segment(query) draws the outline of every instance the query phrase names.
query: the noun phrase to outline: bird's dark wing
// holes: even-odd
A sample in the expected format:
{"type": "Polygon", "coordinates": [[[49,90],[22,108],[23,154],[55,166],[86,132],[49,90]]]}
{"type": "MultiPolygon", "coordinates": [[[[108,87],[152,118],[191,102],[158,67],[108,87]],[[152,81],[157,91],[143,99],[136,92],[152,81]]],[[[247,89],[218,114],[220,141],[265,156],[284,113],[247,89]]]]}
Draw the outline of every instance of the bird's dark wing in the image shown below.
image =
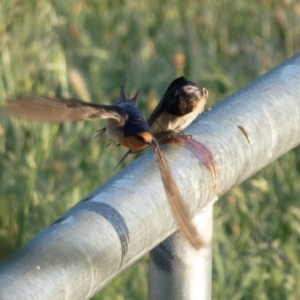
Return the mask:
{"type": "Polygon", "coordinates": [[[7,113],[12,116],[42,122],[54,122],[77,121],[97,119],[105,119],[109,118],[117,120],[122,126],[125,122],[128,114],[120,107],[112,105],[103,105],[84,102],[79,100],[75,100],[51,97],[33,96],[21,96],[19,97],[15,97],[7,100],[4,108],[7,113]]]}
{"type": "Polygon", "coordinates": [[[165,109],[168,104],[168,102],[172,100],[176,95],[175,94],[177,90],[185,86],[190,84],[195,85],[194,83],[182,76],[173,81],[168,88],[160,101],[150,116],[147,121],[150,127],[151,127],[160,116],[165,109]]]}
{"type": "Polygon", "coordinates": [[[134,106],[138,105],[137,104],[137,99],[139,92],[138,90],[133,97],[134,98],[129,99],[126,97],[125,90],[125,86],[126,80],[124,80],[120,88],[120,92],[119,99],[118,103],[130,103],[134,106]]]}
{"type": "Polygon", "coordinates": [[[155,153],[158,163],[163,183],[165,188],[166,194],[174,216],[180,231],[187,239],[192,245],[195,249],[199,249],[204,245],[198,233],[196,227],[192,223],[187,213],[179,190],[173,178],[165,157],[160,149],[158,142],[154,138],[151,143],[152,148],[155,153]]]}

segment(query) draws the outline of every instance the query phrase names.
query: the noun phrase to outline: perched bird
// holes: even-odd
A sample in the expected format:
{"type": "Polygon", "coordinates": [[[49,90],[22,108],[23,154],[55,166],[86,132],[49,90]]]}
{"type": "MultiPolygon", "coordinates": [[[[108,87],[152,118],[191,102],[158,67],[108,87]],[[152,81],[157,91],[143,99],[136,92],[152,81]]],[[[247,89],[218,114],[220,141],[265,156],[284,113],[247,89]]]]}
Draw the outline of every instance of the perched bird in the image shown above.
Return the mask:
{"type": "MultiPolygon", "coordinates": [[[[199,87],[193,82],[182,76],[173,81],[168,88],[159,103],[149,117],[147,122],[151,129],[157,139],[163,138],[171,133],[182,133],[183,130],[203,111],[209,94],[207,89],[203,87],[199,87]]],[[[128,154],[136,153],[135,149],[130,149],[120,161],[119,164],[126,158],[128,154]]]]}
{"type": "Polygon", "coordinates": [[[170,85],[157,106],[151,114],[147,122],[154,133],[161,132],[180,132],[186,128],[204,109],[208,96],[208,90],[203,87],[199,87],[193,82],[182,76],[173,81],[170,85]]]}
{"type": "Polygon", "coordinates": [[[74,100],[50,97],[32,96],[17,97],[7,100],[5,106],[6,112],[11,116],[23,118],[35,121],[50,122],[57,122],[87,120],[98,119],[108,119],[107,124],[107,130],[112,140],[130,149],[137,150],[141,150],[149,146],[151,146],[156,156],[165,190],[166,194],[176,221],[181,232],[196,249],[200,248],[202,244],[196,229],[189,218],[184,207],[181,195],[171,173],[164,155],[148,124],[140,112],[135,106],[137,99],[137,94],[131,99],[127,98],[124,91],[124,85],[121,86],[119,101],[116,105],[105,105],[88,103],[78,100],[74,100]]]}

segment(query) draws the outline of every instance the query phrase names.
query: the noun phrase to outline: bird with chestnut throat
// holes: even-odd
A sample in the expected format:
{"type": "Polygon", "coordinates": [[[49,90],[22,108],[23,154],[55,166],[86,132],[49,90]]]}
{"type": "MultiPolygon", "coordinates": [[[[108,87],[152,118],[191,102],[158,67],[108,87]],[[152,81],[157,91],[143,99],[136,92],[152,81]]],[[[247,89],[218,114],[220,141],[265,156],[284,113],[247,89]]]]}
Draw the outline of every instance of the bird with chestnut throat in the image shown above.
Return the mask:
{"type": "Polygon", "coordinates": [[[189,241],[194,248],[198,249],[202,246],[202,242],[195,227],[192,223],[188,215],[181,195],[172,175],[164,155],[149,125],[141,113],[136,107],[137,97],[137,93],[133,98],[129,99],[125,96],[124,85],[121,85],[119,100],[116,105],[106,105],[89,103],[79,100],[65,99],[57,97],[29,96],[17,96],[7,100],[5,104],[5,110],[10,116],[27,119],[39,122],[57,122],[76,121],[100,119],[107,119],[107,131],[111,139],[120,144],[132,150],[141,150],[151,146],[157,159],[162,180],[168,201],[180,231],[185,238],[189,241]]]}
{"type": "MultiPolygon", "coordinates": [[[[182,131],[192,123],[199,114],[203,112],[209,94],[207,89],[203,87],[200,87],[190,80],[182,76],[173,81],[169,86],[162,98],[147,120],[147,122],[157,140],[160,140],[167,136],[172,136],[176,137],[176,134],[181,134],[176,138],[184,138],[188,137],[182,131]]],[[[123,157],[118,164],[118,165],[130,154],[139,152],[131,148],[123,157]]],[[[105,128],[99,131],[101,135],[105,130],[105,128]]]]}

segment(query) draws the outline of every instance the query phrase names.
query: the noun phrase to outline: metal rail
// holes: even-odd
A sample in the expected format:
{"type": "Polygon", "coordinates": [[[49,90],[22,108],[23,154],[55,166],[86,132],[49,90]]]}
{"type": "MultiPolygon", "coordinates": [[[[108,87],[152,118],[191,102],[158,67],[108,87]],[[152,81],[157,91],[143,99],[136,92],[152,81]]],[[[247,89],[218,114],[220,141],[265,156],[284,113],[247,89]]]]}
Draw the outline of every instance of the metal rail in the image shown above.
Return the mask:
{"type": "MultiPolygon", "coordinates": [[[[211,213],[213,204],[221,195],[300,143],[300,55],[296,55],[281,65],[232,95],[199,117],[187,130],[194,137],[182,143],[171,143],[162,147],[191,216],[196,216],[196,222],[202,229],[205,247],[192,255],[182,256],[178,254],[191,251],[174,236],[166,242],[168,247],[161,245],[150,253],[150,283],[156,282],[154,286],[157,291],[164,292],[163,283],[168,282],[167,294],[158,296],[151,288],[150,299],[182,299],[184,295],[188,295],[189,299],[210,299],[210,278],[204,280],[201,288],[197,289],[192,278],[201,278],[211,276],[210,268],[211,260],[211,236],[209,232],[212,225],[211,213]],[[169,265],[163,260],[162,248],[173,259],[169,265]],[[189,269],[198,256],[200,265],[189,269]],[[202,224],[201,218],[207,218],[207,224],[202,224]],[[171,296],[174,291],[178,294],[177,298],[171,296]],[[182,278],[188,279],[182,284],[182,278]],[[181,270],[184,276],[179,276],[181,270]]],[[[0,299],[88,299],[124,269],[160,243],[177,229],[168,204],[153,153],[149,152],[139,158],[60,217],[52,224],[39,233],[0,265],[0,299]]]]}
{"type": "Polygon", "coordinates": [[[193,219],[201,236],[204,245],[201,249],[197,251],[177,232],[172,235],[156,247],[150,252],[149,263],[149,300],[167,300],[165,299],[180,300],[184,299],[193,300],[206,300],[211,299],[212,251],[213,215],[213,206],[211,205],[203,212],[199,214],[193,219]]]}

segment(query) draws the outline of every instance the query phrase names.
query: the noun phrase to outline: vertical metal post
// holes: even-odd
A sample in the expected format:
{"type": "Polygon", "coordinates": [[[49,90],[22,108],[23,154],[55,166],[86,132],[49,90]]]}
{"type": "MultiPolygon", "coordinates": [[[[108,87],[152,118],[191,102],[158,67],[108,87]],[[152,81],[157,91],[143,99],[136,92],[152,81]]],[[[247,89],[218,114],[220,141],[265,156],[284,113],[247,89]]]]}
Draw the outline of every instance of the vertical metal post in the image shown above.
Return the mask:
{"type": "Polygon", "coordinates": [[[198,251],[191,247],[189,243],[176,232],[160,244],[150,252],[149,265],[149,300],[179,300],[183,299],[188,300],[211,300],[212,257],[213,204],[208,209],[196,216],[193,220],[197,227],[199,233],[202,238],[204,246],[198,251]]]}

